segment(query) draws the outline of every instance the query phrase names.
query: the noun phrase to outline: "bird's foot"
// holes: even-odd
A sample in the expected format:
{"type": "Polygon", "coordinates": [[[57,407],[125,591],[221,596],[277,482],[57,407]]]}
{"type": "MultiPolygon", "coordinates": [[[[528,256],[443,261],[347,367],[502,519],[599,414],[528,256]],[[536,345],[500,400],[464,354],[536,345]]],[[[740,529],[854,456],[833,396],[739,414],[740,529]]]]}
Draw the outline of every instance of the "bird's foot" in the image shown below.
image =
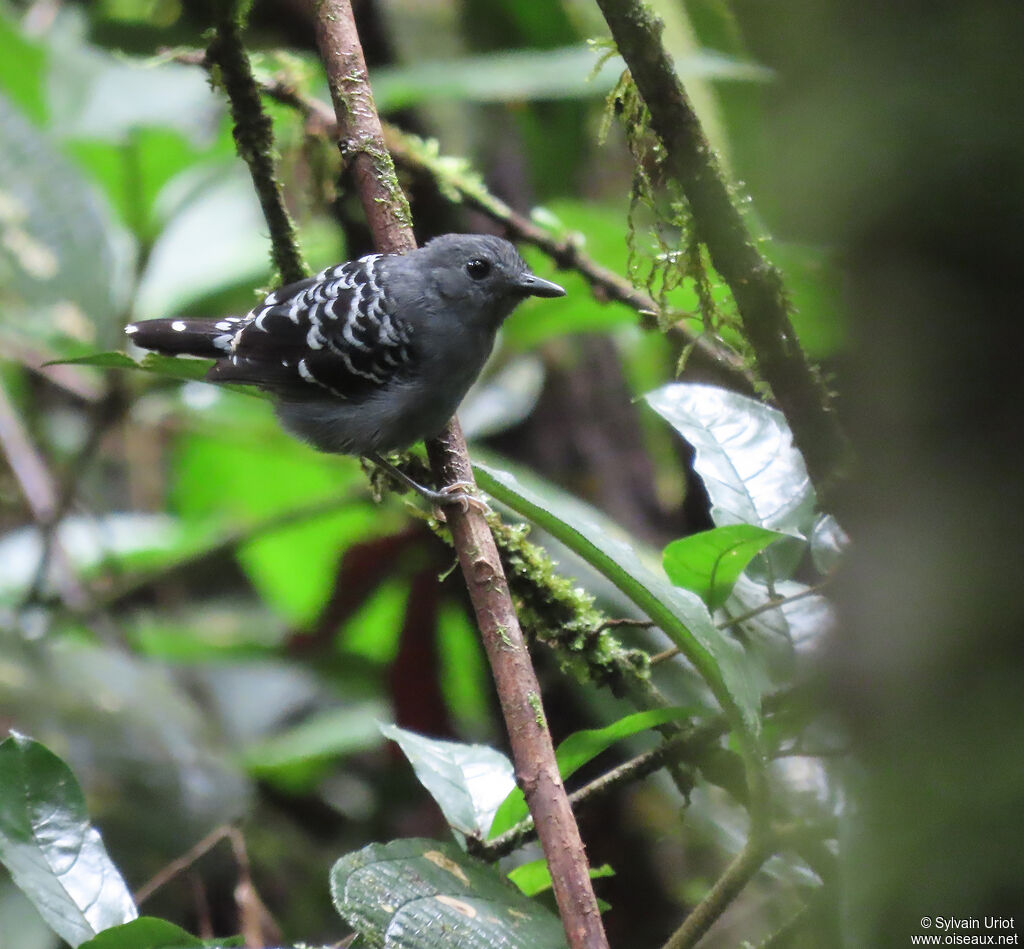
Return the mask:
{"type": "Polygon", "coordinates": [[[432,501],[443,517],[443,508],[447,506],[460,505],[464,513],[474,510],[482,514],[489,514],[491,510],[484,499],[479,494],[479,490],[473,481],[455,481],[432,493],[436,496],[432,501]]]}

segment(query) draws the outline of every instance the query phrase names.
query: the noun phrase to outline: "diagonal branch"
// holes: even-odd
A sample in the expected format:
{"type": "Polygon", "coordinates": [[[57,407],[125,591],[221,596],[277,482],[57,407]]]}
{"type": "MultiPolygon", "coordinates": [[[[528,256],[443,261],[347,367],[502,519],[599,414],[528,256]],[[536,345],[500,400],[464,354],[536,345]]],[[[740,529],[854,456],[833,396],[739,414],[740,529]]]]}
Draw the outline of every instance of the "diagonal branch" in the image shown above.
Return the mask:
{"type": "MultiPolygon", "coordinates": [[[[449,525],[491,666],[508,731],[518,779],[536,823],[552,877],[553,888],[571,949],[606,949],[607,943],[588,871],[584,848],[559,774],[541,702],[539,689],[493,537],[481,511],[449,507],[449,525]]],[[[351,160],[365,214],[379,250],[386,252],[404,251],[415,247],[409,210],[384,141],[349,0],[314,0],[318,44],[324,61],[341,134],[341,153],[351,160]]],[[[426,446],[439,484],[474,480],[461,429],[454,418],[444,434],[426,446]]]]}
{"type": "Polygon", "coordinates": [[[662,25],[641,0],[597,0],[600,8],[650,115],[650,124],[666,148],[666,167],[685,193],[700,241],[707,247],[713,266],[729,286],[760,371],[792,428],[795,442],[806,460],[808,471],[821,497],[848,464],[848,446],[826,388],[806,359],[789,318],[789,309],[781,273],[762,255],[730,193],[729,187],[661,40],[662,25]]]}
{"type": "Polygon", "coordinates": [[[296,282],[308,275],[308,268],[299,250],[294,224],[285,206],[275,171],[272,121],[263,108],[259,88],[253,76],[249,58],[240,38],[238,23],[230,17],[216,23],[213,37],[207,49],[206,64],[217,69],[230,103],[237,152],[247,163],[270,232],[272,260],[284,284],[296,282]]]}

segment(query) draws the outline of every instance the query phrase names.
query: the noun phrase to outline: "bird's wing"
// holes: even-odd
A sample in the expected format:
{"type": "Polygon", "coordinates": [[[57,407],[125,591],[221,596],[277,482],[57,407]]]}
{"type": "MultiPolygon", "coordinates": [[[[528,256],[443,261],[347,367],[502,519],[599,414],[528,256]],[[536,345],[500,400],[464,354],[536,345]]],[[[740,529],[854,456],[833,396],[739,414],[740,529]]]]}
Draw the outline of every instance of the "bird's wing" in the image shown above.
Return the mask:
{"type": "Polygon", "coordinates": [[[381,255],[372,255],[324,270],[315,276],[273,292],[241,321],[227,348],[227,355],[207,375],[212,381],[256,383],[287,398],[318,398],[327,394],[357,402],[407,372],[413,361],[412,329],[396,312],[382,275],[381,255]]]}

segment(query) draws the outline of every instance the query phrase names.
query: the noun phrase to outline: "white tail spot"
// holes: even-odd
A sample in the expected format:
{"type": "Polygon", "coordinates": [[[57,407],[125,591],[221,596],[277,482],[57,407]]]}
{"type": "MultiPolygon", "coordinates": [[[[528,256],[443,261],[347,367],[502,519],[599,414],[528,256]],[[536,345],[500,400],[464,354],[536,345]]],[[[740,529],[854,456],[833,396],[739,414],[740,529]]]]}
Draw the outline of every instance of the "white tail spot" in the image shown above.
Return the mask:
{"type": "Polygon", "coordinates": [[[132,335],[138,332],[139,327],[134,324],[130,324],[125,327],[124,331],[126,335],[132,335]]]}
{"type": "Polygon", "coordinates": [[[171,329],[178,332],[182,332],[186,330],[187,326],[185,322],[180,320],[177,320],[171,323],[171,329]]]}

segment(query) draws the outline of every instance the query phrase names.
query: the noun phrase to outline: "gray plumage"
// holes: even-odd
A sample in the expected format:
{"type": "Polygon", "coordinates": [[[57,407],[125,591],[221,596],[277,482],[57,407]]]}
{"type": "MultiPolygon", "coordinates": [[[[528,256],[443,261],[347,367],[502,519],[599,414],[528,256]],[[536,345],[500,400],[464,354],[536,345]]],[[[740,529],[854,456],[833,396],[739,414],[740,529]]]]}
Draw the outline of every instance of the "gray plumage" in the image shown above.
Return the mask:
{"type": "Polygon", "coordinates": [[[511,243],[493,236],[449,234],[405,255],[372,255],[333,267],[272,293],[246,316],[216,320],[155,320],[129,325],[125,330],[140,347],[176,355],[183,354],[218,359],[207,375],[211,381],[251,384],[272,392],[279,419],[288,430],[325,452],[373,456],[440,434],[490,355],[498,328],[526,296],[562,297],[564,289],[532,274],[511,243]]]}

